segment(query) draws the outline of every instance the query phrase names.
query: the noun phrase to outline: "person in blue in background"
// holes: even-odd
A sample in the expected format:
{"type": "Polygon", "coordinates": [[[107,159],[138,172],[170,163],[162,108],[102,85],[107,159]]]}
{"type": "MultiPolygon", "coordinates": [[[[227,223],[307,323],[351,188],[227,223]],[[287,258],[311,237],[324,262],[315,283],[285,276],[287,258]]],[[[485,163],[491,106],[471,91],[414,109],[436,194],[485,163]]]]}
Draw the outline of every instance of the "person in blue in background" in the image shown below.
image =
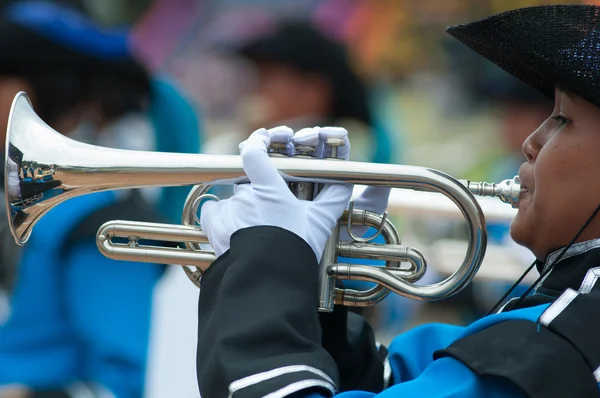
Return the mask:
{"type": "MultiPolygon", "coordinates": [[[[3,228],[2,251],[2,267],[12,271],[3,273],[2,288],[8,298],[8,310],[0,321],[0,395],[11,393],[31,398],[90,396],[134,398],[143,396],[145,378],[153,289],[164,270],[164,265],[123,262],[107,259],[100,254],[95,243],[96,231],[103,222],[113,219],[180,222],[181,207],[187,195],[187,189],[105,192],[78,197],[60,205],[48,213],[36,226],[27,245],[19,249],[7,236],[7,228],[3,228]]],[[[6,132],[7,115],[14,95],[19,91],[27,91],[35,110],[52,128],[73,138],[94,144],[128,149],[185,152],[198,152],[200,139],[197,118],[190,104],[167,78],[151,76],[130,54],[128,29],[101,29],[79,12],[46,2],[17,2],[3,9],[0,25],[0,130],[6,132]]]]}
{"type": "MultiPolygon", "coordinates": [[[[318,264],[331,231],[350,200],[352,185],[329,185],[314,202],[301,201],[292,196],[266,150],[275,132],[263,128],[255,131],[242,147],[242,163],[251,183],[238,186],[233,197],[203,204],[200,222],[218,258],[203,275],[199,303],[197,376],[202,397],[228,397],[380,398],[494,398],[599,397],[600,371],[600,282],[600,185],[595,182],[600,170],[600,5],[555,5],[521,8],[449,28],[447,32],[473,50],[555,101],[553,110],[522,144],[523,159],[519,171],[521,185],[518,212],[511,225],[511,238],[532,252],[539,277],[532,293],[510,301],[466,327],[429,323],[397,336],[382,356],[368,323],[356,314],[329,324],[323,321],[318,309],[318,264]]],[[[386,189],[374,189],[368,193],[374,197],[387,196],[386,189]]],[[[288,140],[295,139],[290,128],[288,140]]]]}

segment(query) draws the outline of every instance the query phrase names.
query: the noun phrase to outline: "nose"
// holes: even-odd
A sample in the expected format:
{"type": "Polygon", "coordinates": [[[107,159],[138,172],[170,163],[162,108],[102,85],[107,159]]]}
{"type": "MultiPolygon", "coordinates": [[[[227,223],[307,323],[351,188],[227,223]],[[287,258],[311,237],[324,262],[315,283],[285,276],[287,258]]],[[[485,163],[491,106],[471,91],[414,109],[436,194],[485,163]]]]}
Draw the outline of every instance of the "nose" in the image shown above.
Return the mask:
{"type": "Polygon", "coordinates": [[[522,151],[528,162],[534,162],[536,159],[544,144],[542,139],[542,135],[539,128],[529,135],[525,140],[522,145],[522,151]]]}

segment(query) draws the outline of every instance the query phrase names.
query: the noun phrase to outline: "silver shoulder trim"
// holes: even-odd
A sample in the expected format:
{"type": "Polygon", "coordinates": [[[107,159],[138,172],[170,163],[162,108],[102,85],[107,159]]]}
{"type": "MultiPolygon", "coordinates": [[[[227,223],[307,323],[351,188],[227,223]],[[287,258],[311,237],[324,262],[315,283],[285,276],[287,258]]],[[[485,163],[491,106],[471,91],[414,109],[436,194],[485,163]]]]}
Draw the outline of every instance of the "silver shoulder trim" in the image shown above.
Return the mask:
{"type": "Polygon", "coordinates": [[[580,294],[589,294],[600,277],[600,267],[596,267],[588,270],[584,279],[578,291],[569,288],[542,313],[538,321],[542,325],[547,326],[580,294]]]}
{"type": "Polygon", "coordinates": [[[599,384],[600,382],[600,367],[594,371],[593,374],[595,378],[595,379],[599,384]]]}
{"type": "MultiPolygon", "coordinates": [[[[542,313],[538,321],[541,324],[547,327],[578,295],[582,295],[589,294],[597,282],[600,277],[600,267],[596,267],[588,270],[584,279],[578,291],[572,289],[568,289],[553,303],[542,313]]],[[[593,373],[596,382],[600,383],[600,366],[593,373]]]]}
{"type": "Polygon", "coordinates": [[[567,289],[562,295],[543,312],[539,318],[538,322],[544,326],[548,326],[557,316],[561,314],[564,309],[580,294],[572,289],[567,289]]]}
{"type": "Polygon", "coordinates": [[[597,281],[600,277],[600,267],[596,267],[587,271],[586,275],[579,290],[580,293],[585,294],[589,294],[597,281]]]}

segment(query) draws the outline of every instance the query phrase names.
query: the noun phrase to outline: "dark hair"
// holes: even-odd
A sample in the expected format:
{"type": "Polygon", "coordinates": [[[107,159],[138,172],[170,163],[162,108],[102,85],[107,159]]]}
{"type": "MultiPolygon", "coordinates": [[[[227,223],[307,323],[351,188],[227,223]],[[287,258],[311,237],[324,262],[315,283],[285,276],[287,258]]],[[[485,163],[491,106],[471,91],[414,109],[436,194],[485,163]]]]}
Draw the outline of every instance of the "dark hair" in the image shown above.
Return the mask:
{"type": "Polygon", "coordinates": [[[33,73],[15,74],[25,80],[31,85],[35,102],[36,113],[44,120],[51,125],[56,122],[59,118],[71,109],[80,104],[89,103],[95,104],[106,119],[113,120],[131,112],[141,111],[145,108],[150,96],[149,87],[127,79],[97,70],[91,71],[79,71],[69,68],[63,68],[33,73]]]}
{"type": "Polygon", "coordinates": [[[61,44],[31,29],[6,20],[0,20],[0,37],[10,38],[0,41],[0,76],[16,77],[26,80],[32,87],[32,96],[35,102],[36,113],[51,125],[67,112],[79,104],[91,103],[97,105],[104,118],[115,119],[127,113],[143,110],[150,99],[152,92],[149,74],[142,65],[129,55],[110,57],[96,55],[92,52],[78,51],[61,44]]]}
{"type": "Polygon", "coordinates": [[[366,84],[353,68],[347,48],[345,44],[331,38],[311,23],[305,20],[285,19],[275,25],[273,31],[263,36],[257,37],[241,45],[237,50],[238,54],[255,62],[268,61],[280,63],[291,67],[303,74],[318,74],[325,77],[333,86],[332,118],[352,118],[369,125],[373,123],[366,84]]]}

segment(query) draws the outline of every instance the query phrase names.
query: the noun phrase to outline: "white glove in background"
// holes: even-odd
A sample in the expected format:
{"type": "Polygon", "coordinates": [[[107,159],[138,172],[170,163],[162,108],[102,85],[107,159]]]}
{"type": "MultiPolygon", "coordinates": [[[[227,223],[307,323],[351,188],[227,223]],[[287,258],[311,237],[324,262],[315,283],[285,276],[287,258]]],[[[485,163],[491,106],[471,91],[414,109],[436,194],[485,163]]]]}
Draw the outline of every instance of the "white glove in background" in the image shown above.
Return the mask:
{"type": "MultiPolygon", "coordinates": [[[[291,129],[284,127],[280,127],[269,130],[259,128],[243,143],[241,152],[243,167],[251,183],[236,185],[234,197],[220,201],[207,201],[201,208],[201,225],[217,257],[228,251],[232,234],[241,229],[256,226],[276,226],[294,233],[307,242],[313,250],[318,260],[321,258],[324,246],[339,218],[348,204],[353,190],[353,185],[330,185],[324,188],[314,201],[298,200],[291,192],[268,155],[267,150],[273,136],[278,142],[289,143],[292,139],[293,133],[291,129]]],[[[347,140],[345,130],[336,128],[335,132],[347,140]]],[[[344,146],[349,154],[350,144],[344,146]]]]}

